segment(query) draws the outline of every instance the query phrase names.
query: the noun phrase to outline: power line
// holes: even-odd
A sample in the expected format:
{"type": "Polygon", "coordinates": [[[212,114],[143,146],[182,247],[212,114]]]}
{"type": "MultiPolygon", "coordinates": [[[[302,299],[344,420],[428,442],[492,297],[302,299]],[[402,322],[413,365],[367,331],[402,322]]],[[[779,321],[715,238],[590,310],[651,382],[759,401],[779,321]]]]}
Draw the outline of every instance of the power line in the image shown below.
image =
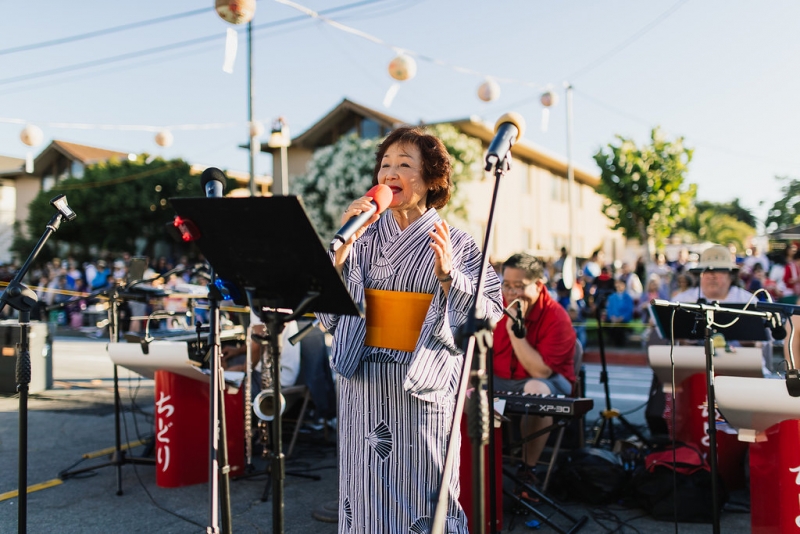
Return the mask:
{"type": "Polygon", "coordinates": [[[152,19],[131,23],[113,27],[56,39],[4,49],[0,49],[0,55],[4,55],[59,45],[109,34],[165,22],[208,12],[214,10],[214,7],[194,10],[152,19]]]}
{"type": "Polygon", "coordinates": [[[566,80],[572,81],[587,72],[594,69],[621,51],[646,34],[671,15],[689,0],[679,0],[655,19],[620,44],[601,56],[567,76],[566,80]]]}
{"type": "MultiPolygon", "coordinates": [[[[188,47],[221,38],[220,33],[142,50],[65,66],[21,75],[7,78],[0,79],[0,85],[12,83],[84,69],[158,53],[178,48],[188,47]]],[[[306,16],[301,15],[253,26],[253,31],[257,31],[308,20],[306,16]]],[[[330,13],[380,2],[385,0],[363,0],[361,1],[320,11],[320,13],[330,13]]]]}

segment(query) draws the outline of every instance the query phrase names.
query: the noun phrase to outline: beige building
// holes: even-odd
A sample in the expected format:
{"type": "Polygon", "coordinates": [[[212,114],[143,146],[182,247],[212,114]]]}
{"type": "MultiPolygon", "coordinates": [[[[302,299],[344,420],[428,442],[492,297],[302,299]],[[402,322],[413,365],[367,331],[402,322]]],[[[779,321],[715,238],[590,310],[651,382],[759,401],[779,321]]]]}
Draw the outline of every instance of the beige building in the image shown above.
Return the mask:
{"type": "MultiPolygon", "coordinates": [[[[501,260],[518,251],[525,251],[544,258],[557,258],[561,247],[569,247],[569,214],[567,168],[567,158],[546,151],[522,138],[512,149],[513,161],[510,169],[500,185],[489,250],[491,258],[501,260]]],[[[354,132],[363,137],[380,137],[406,122],[345,99],[330,112],[307,130],[292,140],[287,150],[288,179],[303,174],[316,149],[332,144],[342,136],[354,132]]],[[[609,221],[601,212],[603,197],[596,192],[599,174],[574,166],[574,254],[580,258],[587,258],[595,248],[604,248],[608,262],[620,257],[626,244],[622,234],[609,229],[609,221]]],[[[494,181],[493,174],[486,173],[468,185],[469,213],[466,229],[482,244],[488,218],[494,181]]],[[[479,139],[486,149],[494,135],[494,126],[473,118],[447,122],[464,133],[479,139]]],[[[281,172],[280,150],[263,143],[261,150],[273,154],[274,193],[282,194],[279,177],[281,172]]]]}

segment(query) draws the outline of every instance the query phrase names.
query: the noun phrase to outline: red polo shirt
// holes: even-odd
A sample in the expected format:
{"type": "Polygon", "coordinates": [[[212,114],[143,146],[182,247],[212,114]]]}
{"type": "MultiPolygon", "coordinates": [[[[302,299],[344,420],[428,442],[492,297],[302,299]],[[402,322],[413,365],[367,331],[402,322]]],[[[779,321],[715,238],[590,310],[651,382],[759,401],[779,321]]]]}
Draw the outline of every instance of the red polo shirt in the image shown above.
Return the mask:
{"type": "MultiPolygon", "coordinates": [[[[562,375],[574,384],[575,380],[574,363],[574,355],[576,335],[567,312],[544,290],[540,294],[537,300],[529,311],[525,319],[525,324],[527,332],[526,339],[541,356],[544,362],[554,372],[562,375]]],[[[495,376],[506,379],[524,379],[530,377],[513,352],[506,326],[508,317],[504,315],[498,323],[494,331],[494,348],[493,365],[495,376]]]]}

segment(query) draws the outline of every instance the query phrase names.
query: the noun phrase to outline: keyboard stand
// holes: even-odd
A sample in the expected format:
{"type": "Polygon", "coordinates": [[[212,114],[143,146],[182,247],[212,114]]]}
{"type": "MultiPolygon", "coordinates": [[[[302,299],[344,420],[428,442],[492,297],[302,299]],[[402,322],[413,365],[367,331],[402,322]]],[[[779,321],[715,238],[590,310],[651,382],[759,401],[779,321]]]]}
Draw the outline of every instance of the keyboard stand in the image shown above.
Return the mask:
{"type": "MultiPolygon", "coordinates": [[[[556,441],[553,447],[550,459],[541,491],[546,492],[549,485],[550,477],[560,450],[561,443],[565,429],[571,422],[572,418],[564,418],[554,417],[554,423],[538,431],[531,434],[516,442],[509,444],[509,448],[512,449],[523,445],[529,441],[558,429],[556,441]]],[[[519,414],[511,414],[514,415],[521,415],[519,414]]]]}
{"type": "Polygon", "coordinates": [[[560,514],[569,520],[573,524],[568,530],[564,530],[554,523],[551,519],[555,514],[546,515],[537,508],[509,490],[503,489],[504,494],[530,511],[542,521],[561,534],[571,534],[577,532],[581,527],[585,525],[588,519],[585,515],[577,519],[572,516],[565,510],[535,487],[524,482],[514,474],[507,468],[503,468],[503,474],[519,486],[523,486],[529,493],[533,494],[538,498],[540,507],[543,504],[550,506],[556,514],[560,514]]]}

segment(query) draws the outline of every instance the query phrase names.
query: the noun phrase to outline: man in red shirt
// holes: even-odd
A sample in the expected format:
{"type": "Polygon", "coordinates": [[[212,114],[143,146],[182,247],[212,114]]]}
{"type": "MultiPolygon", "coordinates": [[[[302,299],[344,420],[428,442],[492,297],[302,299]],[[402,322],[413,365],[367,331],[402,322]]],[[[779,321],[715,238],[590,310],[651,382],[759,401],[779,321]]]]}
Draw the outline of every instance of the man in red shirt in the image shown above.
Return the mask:
{"type": "MultiPolygon", "coordinates": [[[[514,254],[502,266],[502,292],[507,312],[511,317],[504,315],[495,328],[493,365],[494,375],[494,390],[543,395],[570,395],[575,381],[574,362],[576,335],[567,312],[548,293],[544,276],[544,268],[541,262],[529,254],[514,254]]],[[[522,459],[533,470],[546,444],[547,438],[547,433],[526,443],[522,459]]],[[[524,437],[552,424],[552,417],[524,416],[521,422],[521,432],[524,437]]]]}

